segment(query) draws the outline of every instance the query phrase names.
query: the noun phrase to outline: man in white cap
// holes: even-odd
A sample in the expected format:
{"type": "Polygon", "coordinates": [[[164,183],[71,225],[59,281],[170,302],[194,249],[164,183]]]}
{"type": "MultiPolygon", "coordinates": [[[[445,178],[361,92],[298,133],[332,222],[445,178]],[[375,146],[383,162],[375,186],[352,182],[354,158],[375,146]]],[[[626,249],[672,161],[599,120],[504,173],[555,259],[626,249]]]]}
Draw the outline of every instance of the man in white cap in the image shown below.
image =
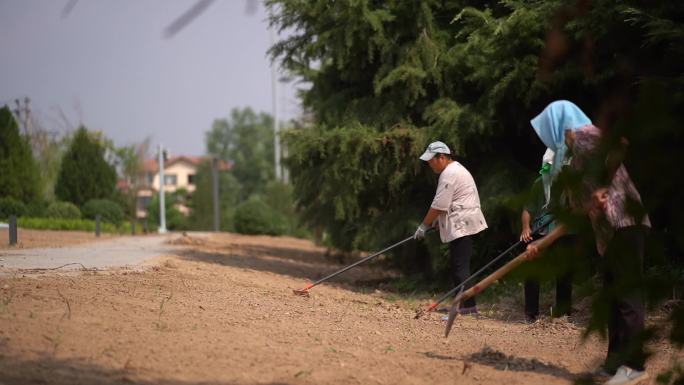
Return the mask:
{"type": "MultiPolygon", "coordinates": [[[[468,278],[470,274],[470,262],[473,252],[472,235],[477,234],[488,227],[480,207],[480,202],[476,185],[469,171],[451,157],[451,152],[447,145],[442,142],[438,141],[430,144],[419,159],[427,162],[430,167],[439,177],[436,193],[429,210],[415,233],[414,238],[418,240],[423,239],[427,230],[429,230],[437,220],[441,241],[449,244],[452,276],[455,287],[468,278]]],[[[461,309],[462,314],[477,313],[476,301],[472,298],[464,303],[461,309]]]]}

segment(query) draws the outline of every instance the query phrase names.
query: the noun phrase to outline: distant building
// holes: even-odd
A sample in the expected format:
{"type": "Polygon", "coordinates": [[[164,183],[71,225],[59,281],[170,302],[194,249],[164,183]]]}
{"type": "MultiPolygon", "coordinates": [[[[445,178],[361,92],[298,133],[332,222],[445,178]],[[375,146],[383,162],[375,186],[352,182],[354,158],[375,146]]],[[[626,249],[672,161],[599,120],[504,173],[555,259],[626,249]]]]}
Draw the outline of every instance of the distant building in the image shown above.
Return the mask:
{"type": "MultiPolygon", "coordinates": [[[[164,164],[164,186],[165,192],[173,193],[183,188],[188,194],[192,194],[196,188],[196,175],[199,165],[204,161],[210,161],[211,157],[181,156],[169,158],[164,164]]],[[[138,179],[137,205],[136,214],[137,218],[143,218],[147,217],[147,209],[151,202],[153,196],[159,191],[160,185],[159,165],[157,159],[149,159],[144,162],[142,170],[142,174],[138,179]]],[[[176,202],[175,206],[183,215],[188,215],[191,210],[181,202],[176,202]]],[[[226,171],[230,169],[232,165],[224,161],[219,161],[219,170],[226,171]]],[[[128,187],[124,181],[119,181],[118,188],[125,191],[128,187]]]]}

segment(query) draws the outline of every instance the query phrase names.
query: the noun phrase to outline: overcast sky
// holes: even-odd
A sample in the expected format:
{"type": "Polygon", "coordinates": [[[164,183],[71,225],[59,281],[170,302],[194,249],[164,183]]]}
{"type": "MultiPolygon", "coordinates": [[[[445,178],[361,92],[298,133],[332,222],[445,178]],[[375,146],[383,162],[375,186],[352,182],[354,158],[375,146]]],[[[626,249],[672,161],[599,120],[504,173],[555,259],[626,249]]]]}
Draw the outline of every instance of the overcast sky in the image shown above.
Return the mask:
{"type": "MultiPolygon", "coordinates": [[[[14,99],[30,97],[35,118],[48,129],[65,131],[66,127],[61,111],[73,126],[81,122],[90,129],[102,131],[119,146],[140,142],[149,136],[154,146],[161,142],[169,148],[172,154],[200,155],[205,153],[204,136],[214,119],[228,117],[232,107],[251,107],[257,111],[272,113],[270,60],[266,56],[270,41],[265,9],[260,1],[256,9],[248,10],[250,0],[219,0],[214,2],[194,21],[171,38],[164,37],[164,29],[195,4],[195,0],[29,0],[0,0],[0,105],[12,104],[14,99]],[[75,4],[65,17],[69,4],[75,4]]],[[[281,121],[296,117],[300,111],[293,84],[281,84],[279,94],[281,121]]]]}

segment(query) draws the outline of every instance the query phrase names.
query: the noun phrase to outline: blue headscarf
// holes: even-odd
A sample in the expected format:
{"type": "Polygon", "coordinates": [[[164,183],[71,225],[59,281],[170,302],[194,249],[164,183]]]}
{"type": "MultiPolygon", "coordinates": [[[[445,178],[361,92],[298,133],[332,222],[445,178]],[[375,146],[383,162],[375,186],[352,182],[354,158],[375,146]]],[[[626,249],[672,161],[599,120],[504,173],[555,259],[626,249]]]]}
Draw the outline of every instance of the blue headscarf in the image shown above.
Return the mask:
{"type": "Polygon", "coordinates": [[[546,146],[555,152],[554,159],[551,170],[551,174],[553,178],[557,175],[563,164],[567,148],[565,142],[565,130],[576,130],[593,122],[572,102],[564,100],[559,100],[551,103],[538,115],[531,120],[530,123],[539,137],[546,146]]]}

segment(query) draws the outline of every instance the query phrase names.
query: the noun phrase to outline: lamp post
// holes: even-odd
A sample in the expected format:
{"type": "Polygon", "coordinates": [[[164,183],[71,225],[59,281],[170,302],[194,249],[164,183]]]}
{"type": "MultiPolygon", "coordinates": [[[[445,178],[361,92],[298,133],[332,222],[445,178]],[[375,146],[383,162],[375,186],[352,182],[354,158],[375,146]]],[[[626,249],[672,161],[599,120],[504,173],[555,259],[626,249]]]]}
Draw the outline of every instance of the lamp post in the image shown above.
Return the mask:
{"type": "Polygon", "coordinates": [[[164,164],[165,158],[163,146],[164,145],[160,144],[158,153],[159,173],[159,201],[160,207],[159,211],[160,217],[160,225],[158,231],[161,235],[162,234],[167,232],[166,226],[165,213],[165,196],[164,187],[165,183],[164,176],[164,164]]]}
{"type": "Polygon", "coordinates": [[[212,175],[213,209],[213,227],[215,232],[220,232],[220,215],[219,192],[219,159],[216,157],[212,157],[212,175]]]}

